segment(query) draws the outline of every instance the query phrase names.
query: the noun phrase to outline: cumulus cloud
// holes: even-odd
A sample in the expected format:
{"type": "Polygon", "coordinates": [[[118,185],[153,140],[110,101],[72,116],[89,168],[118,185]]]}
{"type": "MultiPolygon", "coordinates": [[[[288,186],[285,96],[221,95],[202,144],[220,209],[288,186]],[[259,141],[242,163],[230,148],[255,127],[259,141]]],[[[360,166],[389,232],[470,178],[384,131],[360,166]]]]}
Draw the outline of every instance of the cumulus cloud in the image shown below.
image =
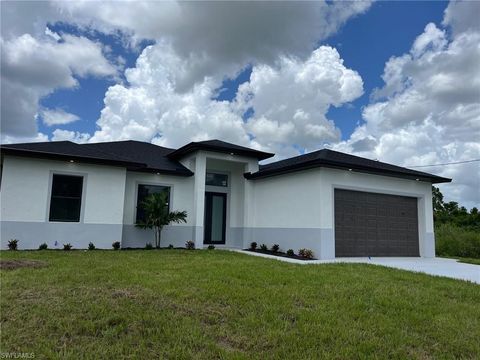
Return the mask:
{"type": "MultiPolygon", "coordinates": [[[[475,2],[452,2],[445,12],[444,24],[449,25],[451,29],[441,29],[431,22],[426,26],[424,32],[416,38],[409,53],[391,59],[386,63],[383,78],[385,85],[374,93],[374,101],[364,108],[363,113],[364,124],[358,127],[348,140],[334,145],[336,149],[406,166],[425,165],[453,162],[480,158],[480,31],[477,20],[470,15],[479,12],[479,5],[475,2]],[[452,30],[450,37],[447,30],[452,30]]],[[[474,163],[446,166],[419,168],[419,170],[429,171],[444,176],[454,178],[452,184],[441,186],[448,200],[458,201],[470,207],[480,205],[480,167],[478,162],[474,163]]]]}
{"type": "Polygon", "coordinates": [[[240,86],[236,99],[237,105],[242,112],[252,109],[255,115],[246,123],[246,128],[254,137],[257,142],[273,151],[279,151],[281,156],[297,152],[296,148],[300,147],[309,150],[316,149],[327,142],[340,140],[340,132],[332,121],[326,118],[326,114],[330,106],[339,106],[352,101],[363,94],[363,82],[358,73],[345,67],[339,53],[333,48],[326,46],[322,46],[317,49],[304,61],[297,58],[281,57],[275,66],[263,65],[254,67],[249,81],[240,86]]]}
{"type": "Polygon", "coordinates": [[[41,111],[41,115],[43,123],[48,126],[58,125],[62,125],[67,124],[80,120],[80,119],[76,114],[69,113],[62,109],[58,108],[54,109],[44,109],[41,111]]]}
{"type": "Polygon", "coordinates": [[[176,86],[185,91],[197,82],[201,82],[205,76],[232,76],[248,63],[262,63],[273,64],[280,54],[292,54],[305,58],[310,54],[317,42],[336,32],[349,18],[365,12],[371,5],[371,1],[343,2],[326,3],[322,1],[308,2],[245,2],[237,1],[191,2],[107,2],[100,5],[96,2],[84,1],[58,3],[63,15],[69,14],[77,23],[92,26],[105,32],[122,30],[124,34],[130,34],[134,42],[138,39],[169,40],[174,50],[181,58],[188,59],[185,72],[177,80],[176,86]]]}
{"type": "Polygon", "coordinates": [[[91,135],[87,133],[83,133],[76,131],[72,131],[59,129],[55,129],[53,132],[52,141],[71,141],[77,143],[86,143],[90,139],[91,135]]]}
{"type": "Polygon", "coordinates": [[[345,67],[337,51],[329,46],[320,46],[305,61],[295,57],[281,56],[275,65],[253,65],[250,80],[241,85],[233,102],[213,100],[220,81],[209,77],[186,92],[178,91],[175,85],[178,78],[182,76],[187,60],[180,57],[167,41],[145,49],[137,61],[136,67],[125,72],[129,85],[116,85],[109,88],[105,97],[105,106],[97,124],[100,128],[90,141],[104,141],[120,139],[136,139],[153,142],[166,146],[179,146],[188,142],[216,138],[277,152],[281,156],[296,153],[296,146],[310,149],[317,148],[326,142],[339,140],[340,134],[334,123],[325,117],[330,106],[338,106],[354,100],[363,93],[363,82],[358,73],[345,67]],[[254,115],[246,120],[243,116],[250,109],[254,115]]]}
{"type": "MultiPolygon", "coordinates": [[[[333,33],[350,18],[367,11],[371,1],[347,2],[286,2],[276,3],[254,2],[144,2],[136,1],[119,3],[80,1],[71,2],[53,1],[26,2],[2,2],[2,104],[9,104],[2,107],[2,134],[10,136],[36,136],[36,118],[39,100],[58,89],[76,87],[78,77],[95,76],[112,76],[115,72],[114,66],[105,58],[106,49],[100,44],[78,36],[54,33],[46,26],[60,21],[87,30],[94,30],[118,35],[134,46],[140,39],[154,39],[159,43],[153,46],[161,52],[167,42],[171,50],[162,59],[172,81],[168,85],[174,88],[176,93],[184,93],[194,97],[201,93],[197,100],[184,98],[185,102],[206,112],[193,115],[188,112],[182,116],[208,119],[208,115],[224,116],[235,124],[234,129],[242,129],[242,119],[231,109],[231,105],[208,101],[213,93],[211,87],[218,86],[225,77],[233,77],[249,64],[274,66],[280,56],[293,56],[303,61],[309,57],[317,42],[333,33]]],[[[126,131],[141,136],[151,131],[132,122],[126,131]]],[[[330,131],[329,126],[323,127],[310,127],[310,133],[319,135],[330,131]]],[[[161,133],[168,130],[168,121],[151,125],[161,133]]],[[[120,86],[109,89],[107,96],[116,97],[122,91],[120,86]]],[[[208,124],[204,123],[201,132],[195,132],[197,138],[208,133],[208,124]]],[[[135,98],[149,93],[139,85],[135,98]]],[[[211,119],[205,122],[213,121],[217,133],[223,126],[211,119]]],[[[111,139],[122,130],[112,128],[111,139]]],[[[135,71],[131,71],[130,80],[135,83],[135,71]]],[[[224,129],[221,133],[233,134],[234,130],[224,129]]],[[[151,109],[154,113],[146,118],[155,118],[156,109],[151,109]]],[[[243,135],[240,141],[247,141],[249,135],[243,135]]],[[[102,113],[101,124],[106,122],[102,113]]],[[[140,75],[148,77],[148,71],[140,75]]],[[[104,114],[109,111],[107,104],[104,114]]]]}
{"type": "Polygon", "coordinates": [[[3,136],[35,137],[37,132],[37,115],[39,108],[39,100],[59,88],[75,88],[78,84],[77,78],[90,76],[107,77],[113,77],[117,72],[116,67],[109,62],[104,55],[103,45],[80,36],[63,35],[61,43],[46,37],[38,39],[27,33],[8,40],[0,39],[1,51],[1,123],[3,136]]]}

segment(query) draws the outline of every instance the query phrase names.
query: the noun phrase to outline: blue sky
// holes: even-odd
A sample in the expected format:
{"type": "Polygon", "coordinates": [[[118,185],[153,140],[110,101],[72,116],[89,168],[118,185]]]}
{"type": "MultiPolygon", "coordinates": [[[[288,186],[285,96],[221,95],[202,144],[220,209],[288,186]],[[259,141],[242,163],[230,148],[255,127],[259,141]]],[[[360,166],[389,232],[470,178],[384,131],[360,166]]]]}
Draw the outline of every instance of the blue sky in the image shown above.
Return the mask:
{"type": "Polygon", "coordinates": [[[324,147],[402,166],[420,166],[458,162],[463,164],[421,168],[455,180],[443,188],[446,197],[470,206],[480,204],[480,167],[472,159],[480,159],[480,29],[478,1],[418,1],[236,2],[58,2],[54,1],[22,2],[1,2],[2,76],[1,142],[58,141],[94,142],[130,139],[151,142],[161,146],[177,147],[189,142],[215,138],[275,153],[277,160],[324,147]],[[382,97],[371,97],[376,88],[382,97]]]}
{"type": "MultiPolygon", "coordinates": [[[[346,66],[359,72],[364,82],[364,94],[349,105],[345,105],[337,108],[332,106],[327,115],[341,129],[342,139],[347,139],[358,124],[363,122],[361,115],[362,107],[368,104],[371,93],[374,88],[382,86],[383,82],[381,78],[386,61],[392,56],[397,56],[409,51],[414,40],[429,22],[440,24],[448,1],[429,1],[419,2],[409,1],[399,2],[378,2],[373,4],[369,11],[350,20],[334,35],[318,43],[318,45],[330,45],[338,50],[346,66]]],[[[63,129],[82,132],[93,133],[96,129],[96,122],[104,105],[103,101],[106,90],[116,81],[100,78],[89,77],[85,79],[78,79],[80,85],[73,89],[58,90],[41,100],[42,106],[53,108],[59,107],[80,117],[81,121],[59,126],[63,129]]],[[[143,41],[134,48],[125,47],[120,36],[108,35],[95,31],[81,31],[76,27],[61,23],[49,24],[50,29],[58,33],[72,33],[103,42],[111,48],[111,56],[121,56],[125,61],[125,68],[134,67],[137,58],[145,46],[150,45],[154,41],[143,41]]],[[[252,67],[247,67],[237,78],[225,80],[216,99],[231,101],[235,96],[239,84],[249,80],[252,67]]],[[[55,128],[43,125],[40,121],[39,131],[50,135],[55,128]]]]}

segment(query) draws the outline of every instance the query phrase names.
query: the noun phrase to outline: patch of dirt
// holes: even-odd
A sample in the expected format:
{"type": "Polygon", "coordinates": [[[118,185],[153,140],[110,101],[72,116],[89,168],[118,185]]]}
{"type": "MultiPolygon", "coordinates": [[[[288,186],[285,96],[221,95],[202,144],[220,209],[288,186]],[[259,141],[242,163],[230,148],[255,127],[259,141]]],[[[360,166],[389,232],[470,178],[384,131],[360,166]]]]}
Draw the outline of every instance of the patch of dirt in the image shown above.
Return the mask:
{"type": "Polygon", "coordinates": [[[11,270],[17,269],[20,268],[41,268],[47,266],[47,263],[43,261],[36,260],[22,259],[0,259],[0,269],[11,270]]]}
{"type": "Polygon", "coordinates": [[[130,289],[114,289],[111,294],[112,297],[115,298],[130,298],[135,299],[137,296],[137,292],[130,289]]]}

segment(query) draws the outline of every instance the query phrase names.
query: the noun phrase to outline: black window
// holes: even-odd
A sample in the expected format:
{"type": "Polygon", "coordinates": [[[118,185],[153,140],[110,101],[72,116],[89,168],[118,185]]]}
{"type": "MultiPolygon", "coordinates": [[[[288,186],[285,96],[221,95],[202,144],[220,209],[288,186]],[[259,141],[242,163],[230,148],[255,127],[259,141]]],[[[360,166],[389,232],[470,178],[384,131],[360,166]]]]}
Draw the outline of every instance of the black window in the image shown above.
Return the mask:
{"type": "MultiPolygon", "coordinates": [[[[156,193],[167,192],[167,199],[171,198],[170,197],[170,187],[166,186],[153,185],[149,185],[139,184],[138,187],[137,202],[137,206],[136,221],[137,223],[145,220],[145,213],[141,205],[145,198],[152,194],[156,193]]],[[[170,208],[169,199],[167,205],[169,210],[170,208]]]]}
{"type": "Polygon", "coordinates": [[[214,186],[227,187],[228,185],[228,175],[224,174],[212,173],[207,172],[206,175],[206,185],[214,186]]]}
{"type": "Polygon", "coordinates": [[[59,175],[54,173],[52,181],[52,186],[49,219],[50,221],[73,222],[79,222],[80,220],[81,205],[83,182],[83,177],[79,176],[59,175]]]}

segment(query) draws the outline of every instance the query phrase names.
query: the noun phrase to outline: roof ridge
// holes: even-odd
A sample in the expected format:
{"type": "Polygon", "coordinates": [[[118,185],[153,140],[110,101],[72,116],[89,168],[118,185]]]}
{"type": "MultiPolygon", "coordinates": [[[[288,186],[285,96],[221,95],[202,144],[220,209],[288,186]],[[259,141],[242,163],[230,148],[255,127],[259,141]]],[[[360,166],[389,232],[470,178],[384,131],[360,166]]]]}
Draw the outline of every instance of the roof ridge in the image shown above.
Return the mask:
{"type": "Polygon", "coordinates": [[[322,152],[329,149],[324,148],[322,149],[314,150],[314,151],[306,153],[301,154],[287,158],[279,160],[263,165],[264,166],[266,166],[280,163],[286,161],[301,158],[310,155],[322,152]]]}
{"type": "Polygon", "coordinates": [[[124,143],[126,142],[144,144],[149,145],[168,150],[177,150],[174,148],[166,147],[162,146],[149,142],[145,141],[133,140],[128,140],[108,141],[104,142],[86,143],[78,144],[81,145],[90,145],[105,144],[109,144],[124,143]]]}

